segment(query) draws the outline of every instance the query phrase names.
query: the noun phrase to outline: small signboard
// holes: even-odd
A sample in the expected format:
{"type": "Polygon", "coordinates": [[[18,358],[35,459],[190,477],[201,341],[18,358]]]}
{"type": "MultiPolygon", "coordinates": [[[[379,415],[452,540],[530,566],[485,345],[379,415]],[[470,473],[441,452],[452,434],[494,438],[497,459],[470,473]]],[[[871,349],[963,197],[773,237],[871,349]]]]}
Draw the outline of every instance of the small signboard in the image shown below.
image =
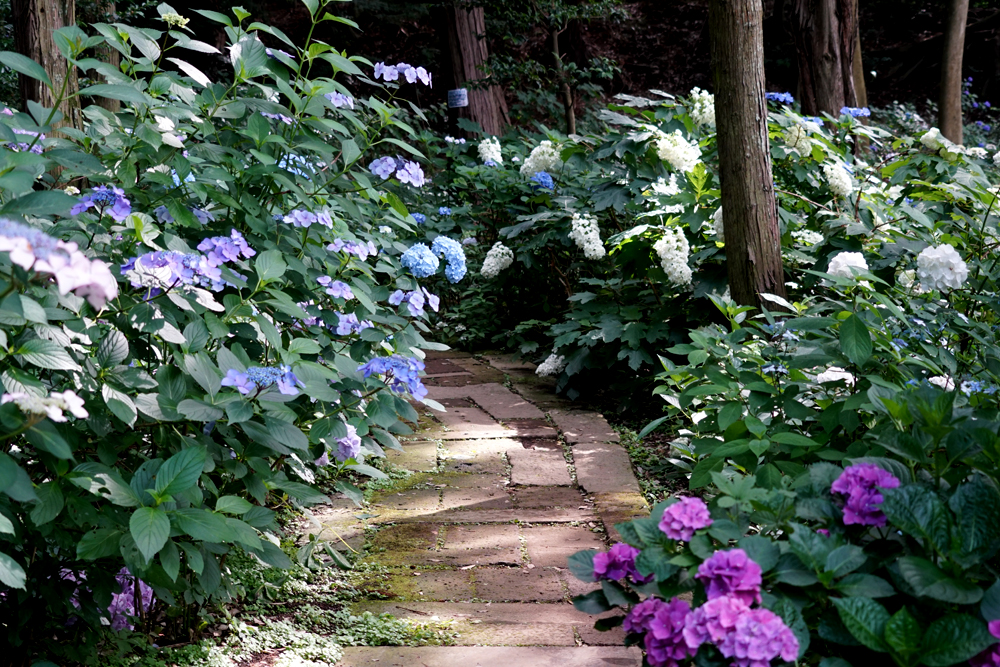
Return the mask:
{"type": "Polygon", "coordinates": [[[461,89],[448,90],[447,97],[448,108],[455,108],[468,107],[469,104],[468,99],[468,90],[463,88],[461,89]]]}

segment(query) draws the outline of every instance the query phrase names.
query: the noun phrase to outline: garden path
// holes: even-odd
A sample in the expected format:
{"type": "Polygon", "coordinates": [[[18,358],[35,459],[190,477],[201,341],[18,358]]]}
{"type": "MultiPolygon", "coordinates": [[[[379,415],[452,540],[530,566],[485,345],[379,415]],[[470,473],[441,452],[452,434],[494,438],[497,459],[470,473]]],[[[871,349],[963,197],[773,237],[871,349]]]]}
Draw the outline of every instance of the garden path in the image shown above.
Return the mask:
{"type": "MultiPolygon", "coordinates": [[[[639,650],[624,648],[622,631],[600,632],[593,630],[595,618],[576,611],[568,599],[595,587],[575,580],[566,569],[566,558],[582,548],[604,549],[617,536],[612,525],[648,511],[624,448],[618,442],[619,438],[600,414],[579,410],[553,393],[551,384],[533,374],[533,367],[496,356],[478,360],[462,352],[428,353],[426,382],[431,398],[445,405],[447,412],[422,415],[417,433],[403,444],[404,452],[387,452],[392,461],[414,472],[404,490],[395,489],[374,499],[367,524],[369,532],[364,558],[385,567],[365,588],[381,592],[383,599],[358,601],[355,612],[370,611],[419,620],[450,620],[458,636],[456,647],[349,647],[341,664],[345,667],[488,667],[503,665],[522,667],[567,667],[640,666],[639,650]]],[[[316,516],[326,529],[334,530],[357,550],[365,544],[365,526],[354,516],[358,511],[341,505],[316,516]]]]}

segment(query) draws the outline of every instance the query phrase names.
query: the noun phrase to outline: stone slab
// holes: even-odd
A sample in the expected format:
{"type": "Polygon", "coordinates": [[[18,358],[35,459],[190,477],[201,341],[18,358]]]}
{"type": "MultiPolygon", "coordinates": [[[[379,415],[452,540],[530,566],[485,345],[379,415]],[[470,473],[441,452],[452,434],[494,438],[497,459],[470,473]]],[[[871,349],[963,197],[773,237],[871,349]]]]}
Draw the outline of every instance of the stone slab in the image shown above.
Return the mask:
{"type": "Polygon", "coordinates": [[[423,566],[438,556],[437,545],[441,526],[434,524],[419,522],[386,526],[377,532],[371,539],[371,547],[366,558],[389,566],[423,566]]]}
{"type": "Polygon", "coordinates": [[[512,430],[513,436],[522,439],[557,439],[559,433],[557,429],[543,419],[521,419],[505,421],[505,425],[512,430]]]}
{"type": "Polygon", "coordinates": [[[428,646],[424,647],[362,647],[346,648],[340,667],[496,667],[500,666],[521,667],[640,667],[643,658],[638,647],[590,647],[492,646],[428,646]]]}
{"type": "Polygon", "coordinates": [[[471,570],[435,570],[413,569],[415,570],[392,571],[367,576],[361,580],[359,587],[368,594],[378,594],[388,599],[406,601],[471,601],[475,598],[471,570]]]}
{"type": "Polygon", "coordinates": [[[389,449],[385,450],[388,461],[407,469],[414,471],[429,471],[437,468],[437,443],[422,441],[410,441],[401,443],[404,451],[389,449]]]}
{"type": "Polygon", "coordinates": [[[527,508],[523,509],[496,510],[476,509],[409,511],[401,510],[380,510],[376,516],[367,520],[374,525],[380,525],[388,523],[396,523],[400,524],[431,521],[436,523],[455,524],[487,523],[498,524],[511,523],[516,521],[535,524],[549,524],[572,523],[584,521],[592,521],[596,518],[591,511],[574,509],[527,508]]]}
{"type": "Polygon", "coordinates": [[[619,437],[600,413],[582,411],[550,410],[549,415],[561,431],[569,444],[611,442],[619,442],[619,437]]]}
{"type": "Polygon", "coordinates": [[[447,510],[473,511],[484,510],[505,510],[513,508],[513,503],[509,494],[503,489],[492,487],[466,488],[447,488],[442,489],[442,509],[447,510]]]}
{"type": "Polygon", "coordinates": [[[449,440],[443,444],[445,458],[460,457],[465,460],[484,460],[503,455],[511,448],[521,447],[520,441],[508,438],[494,438],[492,439],[460,440],[449,440]]]}
{"type": "Polygon", "coordinates": [[[471,353],[452,349],[448,349],[446,350],[423,350],[425,357],[425,363],[430,360],[443,359],[472,358],[471,353]]]}
{"type": "Polygon", "coordinates": [[[554,392],[555,388],[555,382],[537,381],[541,379],[532,378],[530,380],[517,378],[512,383],[513,389],[544,411],[559,409],[567,410],[573,407],[573,402],[567,399],[556,396],[554,392]]]}
{"type": "Polygon", "coordinates": [[[438,555],[443,565],[454,567],[473,565],[520,565],[522,561],[520,536],[518,526],[505,524],[492,525],[452,525],[445,528],[444,544],[438,555]]]}
{"type": "Polygon", "coordinates": [[[470,372],[474,375],[475,384],[496,383],[503,383],[505,379],[503,372],[498,370],[487,364],[479,361],[473,358],[456,358],[452,361],[461,368],[470,372]]]}
{"type": "Polygon", "coordinates": [[[555,486],[553,487],[528,487],[515,490],[515,507],[522,509],[530,508],[535,509],[547,508],[552,509],[570,509],[591,508],[592,504],[585,500],[578,489],[571,487],[555,486]]]}
{"type": "Polygon", "coordinates": [[[460,386],[427,386],[428,398],[440,402],[448,400],[469,399],[469,389],[474,385],[464,385],[460,386]]]}
{"type": "Polygon", "coordinates": [[[631,493],[640,494],[640,488],[631,467],[631,463],[626,451],[621,445],[614,443],[573,444],[572,449],[578,484],[587,492],[596,494],[607,493],[631,493]]]}
{"type": "Polygon", "coordinates": [[[578,551],[590,549],[605,550],[605,545],[598,535],[581,526],[532,526],[523,528],[530,562],[537,567],[550,567],[567,568],[567,558],[578,551]]]}
{"type": "Polygon", "coordinates": [[[471,474],[504,476],[507,464],[501,454],[493,452],[488,452],[480,455],[458,454],[453,454],[449,452],[443,460],[441,468],[444,472],[463,474],[471,474]]]}
{"type": "Polygon", "coordinates": [[[529,486],[568,486],[572,484],[567,464],[562,451],[535,449],[525,449],[521,447],[508,450],[507,455],[512,467],[511,476],[511,482],[516,485],[529,486]]]}
{"type": "Polygon", "coordinates": [[[488,383],[474,386],[469,389],[470,398],[497,420],[526,419],[541,419],[545,416],[540,410],[526,399],[498,383],[488,383]]]}
{"type": "Polygon", "coordinates": [[[484,354],[482,358],[486,363],[495,368],[502,371],[525,371],[533,374],[537,368],[536,365],[523,359],[517,359],[515,354],[484,354]]]}
{"type": "Polygon", "coordinates": [[[383,507],[404,510],[435,510],[439,507],[440,499],[440,491],[436,489],[425,489],[411,489],[379,497],[372,505],[375,509],[383,507]]]}
{"type": "Polygon", "coordinates": [[[531,569],[523,568],[506,568],[498,569],[477,568],[473,571],[475,594],[478,599],[499,602],[517,601],[522,602],[546,602],[561,601],[566,598],[560,574],[552,569],[536,568],[531,569]]]}

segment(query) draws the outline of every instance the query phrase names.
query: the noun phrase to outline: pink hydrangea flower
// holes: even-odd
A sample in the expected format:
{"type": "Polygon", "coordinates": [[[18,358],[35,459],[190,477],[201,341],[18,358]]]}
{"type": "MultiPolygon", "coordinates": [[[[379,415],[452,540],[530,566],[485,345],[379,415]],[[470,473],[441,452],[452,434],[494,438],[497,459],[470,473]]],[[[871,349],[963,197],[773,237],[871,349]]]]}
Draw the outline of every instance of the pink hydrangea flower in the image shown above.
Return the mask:
{"type": "Polygon", "coordinates": [[[760,566],[748,557],[745,551],[737,548],[725,551],[717,551],[700,565],[696,577],[704,584],[709,601],[724,596],[731,596],[748,605],[761,600],[760,591],[762,579],[760,566]]]}
{"type": "MultiPolygon", "coordinates": [[[[969,660],[970,667],[1000,667],[1000,644],[994,644],[969,660]]],[[[1000,638],[1000,620],[993,620],[988,623],[989,632],[996,638],[1000,638]]]]}
{"type": "Polygon", "coordinates": [[[880,508],[884,499],[879,489],[897,488],[900,482],[895,476],[871,463],[862,463],[846,468],[830,489],[833,493],[847,496],[843,511],[844,525],[855,524],[859,525],[886,526],[887,518],[880,508]]]}
{"type": "Polygon", "coordinates": [[[690,610],[689,603],[674,597],[671,601],[659,604],[648,622],[648,630],[644,640],[648,663],[653,667],[676,667],[692,654],[684,638],[683,633],[690,610]]]}
{"type": "Polygon", "coordinates": [[[760,608],[750,610],[739,617],[733,632],[717,645],[723,656],[733,658],[733,667],[768,667],[774,658],[779,657],[784,661],[791,662],[797,658],[799,650],[799,641],[779,616],[766,609],[760,608]]]}
{"type": "Polygon", "coordinates": [[[635,566],[635,559],[640,554],[639,550],[625,543],[616,543],[606,552],[596,554],[594,558],[594,580],[606,579],[618,581],[629,575],[636,583],[645,583],[651,580],[653,576],[641,577],[635,566]]]}
{"type": "Polygon", "coordinates": [[[659,524],[659,529],[670,539],[688,542],[692,539],[694,532],[710,526],[712,522],[707,506],[700,498],[681,498],[678,502],[666,508],[659,524]]]}
{"type": "Polygon", "coordinates": [[[740,617],[751,610],[747,604],[739,598],[729,596],[722,596],[710,600],[700,607],[696,609],[688,616],[683,633],[687,646],[693,653],[704,643],[718,644],[734,631],[740,617]]]}

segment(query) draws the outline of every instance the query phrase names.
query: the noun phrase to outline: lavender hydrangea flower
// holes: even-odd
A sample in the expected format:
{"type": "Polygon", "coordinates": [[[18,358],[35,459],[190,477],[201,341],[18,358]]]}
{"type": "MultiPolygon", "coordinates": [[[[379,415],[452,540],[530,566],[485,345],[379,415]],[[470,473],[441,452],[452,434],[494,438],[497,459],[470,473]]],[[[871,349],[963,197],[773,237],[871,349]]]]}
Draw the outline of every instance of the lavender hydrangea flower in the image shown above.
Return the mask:
{"type": "Polygon", "coordinates": [[[359,321],[358,316],[354,313],[346,313],[336,312],[339,321],[336,329],[336,333],[341,336],[345,336],[353,334],[358,334],[365,329],[373,327],[372,321],[359,321]]]}
{"type": "Polygon", "coordinates": [[[324,467],[330,465],[329,452],[324,451],[322,455],[319,458],[315,459],[314,464],[319,467],[324,467]]]}
{"type": "Polygon", "coordinates": [[[382,62],[377,62],[374,68],[374,78],[377,79],[382,78],[387,82],[398,80],[399,74],[395,66],[387,66],[382,62]]]}
{"type": "Polygon", "coordinates": [[[671,601],[658,605],[648,623],[644,643],[648,663],[653,667],[676,667],[694,654],[687,645],[683,634],[687,620],[691,612],[688,602],[674,597],[671,601]]]}
{"type": "Polygon", "coordinates": [[[401,304],[405,300],[406,296],[406,292],[397,289],[389,296],[388,302],[390,305],[397,306],[401,304]]]}
{"type": "Polygon", "coordinates": [[[374,160],[369,166],[369,170],[374,174],[383,179],[387,179],[391,178],[397,167],[395,158],[390,157],[384,157],[374,160]]]}
{"type": "Polygon", "coordinates": [[[282,218],[283,222],[290,224],[297,228],[307,228],[316,222],[328,228],[333,228],[333,221],[328,212],[324,211],[316,213],[302,209],[295,209],[282,218]]]}
{"type": "Polygon", "coordinates": [[[335,457],[338,461],[343,462],[349,459],[356,459],[360,453],[362,442],[360,436],[358,436],[356,428],[352,425],[346,423],[347,436],[337,439],[338,446],[338,450],[335,457]]]}
{"type": "Polygon", "coordinates": [[[846,468],[831,487],[831,492],[847,496],[843,512],[844,525],[858,525],[885,526],[888,518],[881,510],[880,506],[884,499],[879,490],[897,488],[901,482],[895,476],[871,463],[861,463],[846,468]]]}
{"type": "Polygon", "coordinates": [[[595,580],[606,579],[617,581],[627,577],[638,583],[646,583],[652,579],[652,575],[644,577],[639,573],[635,566],[635,559],[640,554],[639,550],[625,543],[616,543],[606,552],[596,554],[593,560],[595,580]]]}
{"type": "Polygon", "coordinates": [[[366,243],[358,241],[345,241],[338,238],[332,243],[327,245],[326,249],[331,252],[345,252],[351,255],[355,255],[362,261],[366,260],[368,256],[374,256],[378,254],[378,249],[371,240],[366,243]]]}
{"type": "Polygon", "coordinates": [[[355,298],[351,287],[347,284],[338,280],[333,280],[326,276],[324,276],[316,280],[326,287],[325,293],[335,298],[341,298],[349,301],[355,298]],[[322,282],[325,277],[326,282],[322,282]]]}
{"type": "Polygon", "coordinates": [[[382,375],[386,383],[392,391],[399,393],[407,391],[416,399],[421,400],[426,397],[428,392],[420,379],[419,374],[425,367],[424,363],[416,358],[408,358],[397,355],[389,357],[375,357],[365,364],[359,366],[358,370],[367,378],[374,374],[382,375]]]}
{"type": "Polygon", "coordinates": [[[436,255],[429,247],[422,243],[416,243],[403,253],[400,258],[400,262],[404,268],[408,269],[416,278],[425,278],[435,274],[439,267],[440,263],[436,255]]]}
{"type": "Polygon", "coordinates": [[[712,522],[707,506],[701,499],[697,498],[686,497],[666,508],[659,524],[659,529],[670,539],[688,542],[692,539],[694,532],[709,527],[712,522]]]}
{"type": "Polygon", "coordinates": [[[265,48],[265,54],[269,57],[277,60],[276,55],[280,55],[291,60],[294,60],[294,56],[280,49],[265,48]]]}
{"type": "Polygon", "coordinates": [[[726,596],[737,599],[748,605],[761,600],[760,591],[762,579],[760,566],[748,557],[743,549],[718,550],[700,565],[696,577],[705,587],[708,600],[726,596]]]}
{"type": "Polygon", "coordinates": [[[10,143],[6,144],[7,149],[17,152],[23,152],[27,151],[37,154],[43,154],[43,146],[41,142],[45,141],[46,135],[42,133],[35,132],[30,130],[12,127],[11,129],[14,134],[24,135],[32,137],[32,144],[24,142],[10,143]]]}
{"type": "Polygon", "coordinates": [[[136,611],[135,604],[135,584],[136,580],[127,568],[122,568],[116,576],[116,580],[120,588],[120,592],[112,594],[112,601],[107,611],[110,616],[110,628],[116,632],[124,629],[133,630],[132,619],[142,613],[146,613],[153,607],[154,595],[152,588],[140,579],[138,580],[140,609],[136,611]]]}
{"type": "Polygon", "coordinates": [[[445,273],[447,279],[453,283],[458,283],[467,274],[466,258],[464,250],[461,243],[447,237],[439,236],[434,239],[431,247],[431,251],[438,255],[443,256],[447,262],[445,273]]]}
{"type": "Polygon", "coordinates": [[[80,198],[78,203],[72,207],[70,214],[75,216],[91,208],[97,208],[100,215],[106,213],[119,222],[123,221],[131,214],[131,203],[124,195],[124,190],[115,186],[110,187],[104,186],[97,186],[89,193],[80,198]]]}
{"type": "Polygon", "coordinates": [[[207,257],[196,253],[187,254],[173,251],[157,251],[129,259],[125,264],[121,265],[121,273],[130,280],[132,286],[138,288],[142,287],[159,290],[179,285],[188,285],[205,287],[214,291],[220,290],[228,284],[222,278],[220,267],[211,265],[207,257]]]}
{"type": "Polygon", "coordinates": [[[294,122],[293,119],[283,114],[274,114],[268,113],[261,111],[260,114],[264,117],[273,120],[277,120],[287,125],[290,125],[294,122]]]}
{"type": "Polygon", "coordinates": [[[425,177],[423,171],[418,163],[410,161],[406,161],[400,169],[396,172],[396,176],[399,181],[404,184],[409,184],[415,187],[422,187],[425,182],[425,177]]]}
{"type": "Polygon", "coordinates": [[[636,633],[644,633],[648,631],[651,622],[657,610],[664,602],[658,598],[650,597],[636,605],[630,610],[623,623],[623,628],[625,632],[629,634],[636,633]]]}
{"type": "Polygon", "coordinates": [[[241,257],[250,258],[256,255],[256,251],[250,248],[242,234],[238,230],[232,229],[229,237],[224,236],[204,238],[196,248],[204,253],[210,266],[217,267],[229,262],[235,262],[241,257]]]}
{"type": "Polygon", "coordinates": [[[280,393],[286,395],[295,395],[299,394],[298,387],[305,385],[294,374],[289,366],[283,364],[277,368],[271,367],[250,367],[244,374],[235,369],[230,369],[222,380],[220,385],[234,387],[243,395],[248,394],[255,389],[262,389],[276,385],[280,393]]]}
{"type": "Polygon", "coordinates": [[[354,98],[339,92],[332,92],[324,95],[325,98],[328,99],[335,108],[345,108],[354,109],[354,98]]]}
{"type": "Polygon", "coordinates": [[[252,382],[247,374],[241,372],[236,369],[229,369],[226,375],[221,381],[220,385],[235,388],[240,394],[245,395],[256,389],[256,385],[252,382]]]}
{"type": "Polygon", "coordinates": [[[792,662],[798,657],[799,643],[795,636],[780,617],[764,608],[751,609],[743,602],[736,598],[725,596],[710,600],[688,616],[683,633],[688,648],[694,653],[705,642],[714,644],[724,657],[732,658],[734,667],[768,667],[772,660],[779,657],[784,661],[792,662]]]}

